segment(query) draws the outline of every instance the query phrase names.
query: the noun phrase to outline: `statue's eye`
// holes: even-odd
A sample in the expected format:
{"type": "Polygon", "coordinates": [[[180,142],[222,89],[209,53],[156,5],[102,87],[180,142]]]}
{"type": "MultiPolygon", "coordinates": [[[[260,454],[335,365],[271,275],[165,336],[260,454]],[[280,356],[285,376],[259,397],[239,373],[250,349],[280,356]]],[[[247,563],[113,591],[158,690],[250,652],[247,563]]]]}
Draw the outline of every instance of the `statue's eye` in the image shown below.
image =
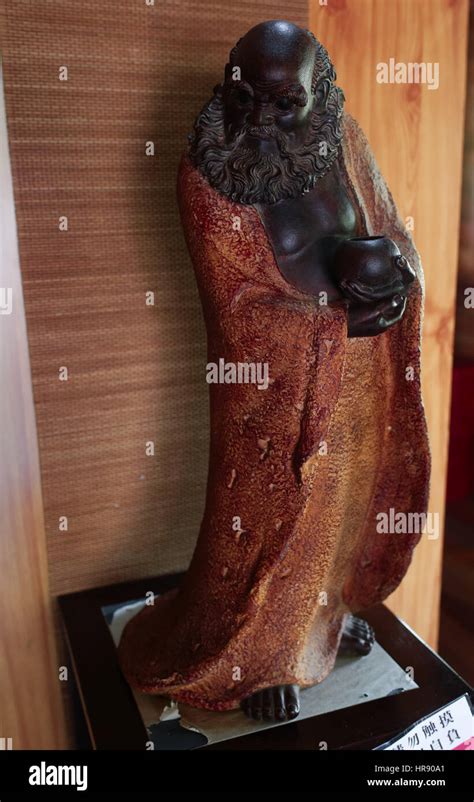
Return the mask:
{"type": "Polygon", "coordinates": [[[252,101],[252,96],[248,91],[244,89],[240,89],[237,96],[238,98],[238,102],[242,105],[247,105],[251,103],[252,101]]]}
{"type": "Polygon", "coordinates": [[[275,106],[281,111],[287,111],[291,109],[293,104],[292,103],[291,99],[287,97],[281,97],[275,102],[275,106]]]}

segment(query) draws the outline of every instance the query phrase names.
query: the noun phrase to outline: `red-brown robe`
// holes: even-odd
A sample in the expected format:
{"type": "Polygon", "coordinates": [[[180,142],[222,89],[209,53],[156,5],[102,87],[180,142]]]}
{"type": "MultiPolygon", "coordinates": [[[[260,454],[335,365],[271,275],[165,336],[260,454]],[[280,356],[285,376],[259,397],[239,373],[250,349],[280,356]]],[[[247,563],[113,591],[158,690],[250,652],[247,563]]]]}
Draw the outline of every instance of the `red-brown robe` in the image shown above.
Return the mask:
{"type": "Polygon", "coordinates": [[[384,234],[394,240],[418,274],[402,321],[378,337],[348,339],[345,307],[324,308],[288,284],[279,270],[257,209],[234,203],[214,190],[185,155],[180,165],[178,189],[182,221],[201,296],[207,326],[209,362],[268,363],[271,383],[266,391],[253,384],[210,384],[211,438],[206,508],[193,559],[179,590],[163,595],[128,623],[119,646],[120,665],[133,688],[213,710],[235,709],[243,698],[260,689],[291,682],[306,687],[322,681],[333,668],[345,615],[383,600],[396,588],[408,567],[418,534],[382,534],[377,531],[378,512],[423,513],[427,506],[429,467],[427,432],[420,392],[420,333],[423,279],[419,258],[358,124],[345,114],[341,162],[368,234],[384,234]]]}

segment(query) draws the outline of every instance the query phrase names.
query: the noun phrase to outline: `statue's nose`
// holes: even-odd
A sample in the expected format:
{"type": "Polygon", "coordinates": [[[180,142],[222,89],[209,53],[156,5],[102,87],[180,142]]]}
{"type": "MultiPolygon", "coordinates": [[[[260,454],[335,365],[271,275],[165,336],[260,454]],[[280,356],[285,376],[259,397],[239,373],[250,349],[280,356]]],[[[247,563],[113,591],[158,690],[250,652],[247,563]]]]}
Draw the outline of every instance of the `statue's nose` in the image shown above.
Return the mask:
{"type": "Polygon", "coordinates": [[[265,106],[259,103],[255,103],[252,115],[252,123],[255,125],[270,125],[272,122],[272,116],[268,112],[265,106]]]}

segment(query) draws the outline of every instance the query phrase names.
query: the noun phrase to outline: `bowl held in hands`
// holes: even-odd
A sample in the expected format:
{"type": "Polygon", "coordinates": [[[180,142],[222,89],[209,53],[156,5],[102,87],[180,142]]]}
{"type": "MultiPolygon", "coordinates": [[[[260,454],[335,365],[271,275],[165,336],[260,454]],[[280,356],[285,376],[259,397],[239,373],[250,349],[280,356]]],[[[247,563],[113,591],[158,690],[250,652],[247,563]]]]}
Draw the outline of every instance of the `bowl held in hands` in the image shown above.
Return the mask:
{"type": "Polygon", "coordinates": [[[345,240],[340,244],[336,251],[333,264],[333,275],[341,290],[346,297],[359,303],[368,303],[399,295],[406,295],[407,287],[403,279],[401,267],[406,261],[396,244],[389,238],[385,236],[372,236],[352,238],[345,240]]]}

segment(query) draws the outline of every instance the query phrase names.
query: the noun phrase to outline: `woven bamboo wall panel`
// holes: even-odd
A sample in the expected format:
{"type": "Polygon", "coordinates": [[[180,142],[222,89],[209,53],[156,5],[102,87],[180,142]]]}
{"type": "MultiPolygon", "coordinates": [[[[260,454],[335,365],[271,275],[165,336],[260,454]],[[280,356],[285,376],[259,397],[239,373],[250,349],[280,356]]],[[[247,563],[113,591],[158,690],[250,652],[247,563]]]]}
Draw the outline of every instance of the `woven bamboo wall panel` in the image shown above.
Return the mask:
{"type": "Polygon", "coordinates": [[[175,197],[175,179],[178,161],[194,117],[221,77],[230,46],[252,25],[266,18],[283,17],[307,26],[307,2],[234,1],[231,8],[214,2],[161,0],[150,6],[143,0],[67,0],[17,0],[3,11],[5,90],[22,271],[40,451],[51,590],[55,594],[184,568],[190,558],[203,508],[207,467],[208,433],[205,334],[195,282],[181,232],[175,197]],[[155,306],[145,305],[145,292],[155,292],[155,306]],[[67,516],[68,531],[59,531],[60,516],[67,516]],[[145,454],[147,441],[154,441],[155,456],[145,454]],[[155,156],[146,155],[146,142],[154,142],[155,156]],[[59,230],[61,216],[67,216],[68,231],[59,230]],[[68,381],[59,380],[61,367],[68,368],[68,381]],[[67,66],[67,80],[60,80],[60,70],[67,66]]]}

